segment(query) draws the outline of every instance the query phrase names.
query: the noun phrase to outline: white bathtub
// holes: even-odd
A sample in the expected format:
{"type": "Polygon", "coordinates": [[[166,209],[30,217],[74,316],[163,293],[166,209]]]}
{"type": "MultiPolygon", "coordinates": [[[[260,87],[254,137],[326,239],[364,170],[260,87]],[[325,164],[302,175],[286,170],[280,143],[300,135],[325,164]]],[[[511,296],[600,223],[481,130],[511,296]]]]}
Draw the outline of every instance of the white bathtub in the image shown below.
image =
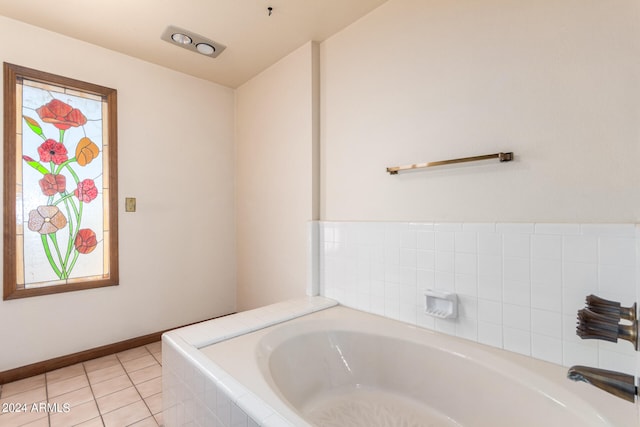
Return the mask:
{"type": "MultiPolygon", "coordinates": [[[[203,377],[215,378],[217,386],[216,398],[227,388],[232,403],[228,426],[234,425],[234,410],[241,420],[238,425],[347,426],[432,426],[451,427],[542,426],[627,427],[638,426],[638,413],[636,407],[583,383],[577,384],[566,379],[566,368],[481,345],[347,308],[339,306],[318,311],[295,319],[210,345],[199,346],[195,364],[214,372],[203,377]]],[[[226,414],[221,416],[213,411],[214,421],[225,427],[226,414]]]]}

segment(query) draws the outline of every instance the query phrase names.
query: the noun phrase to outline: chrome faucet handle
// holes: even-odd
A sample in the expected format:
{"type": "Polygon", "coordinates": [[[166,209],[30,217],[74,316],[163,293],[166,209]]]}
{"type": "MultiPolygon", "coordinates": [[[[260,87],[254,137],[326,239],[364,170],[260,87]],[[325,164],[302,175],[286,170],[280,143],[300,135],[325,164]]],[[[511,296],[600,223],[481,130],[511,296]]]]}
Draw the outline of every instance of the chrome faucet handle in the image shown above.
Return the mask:
{"type": "Polygon", "coordinates": [[[634,376],[613,371],[583,366],[572,366],[567,373],[567,377],[574,381],[581,381],[590,384],[618,397],[633,403],[636,399],[637,389],[634,376]]]}

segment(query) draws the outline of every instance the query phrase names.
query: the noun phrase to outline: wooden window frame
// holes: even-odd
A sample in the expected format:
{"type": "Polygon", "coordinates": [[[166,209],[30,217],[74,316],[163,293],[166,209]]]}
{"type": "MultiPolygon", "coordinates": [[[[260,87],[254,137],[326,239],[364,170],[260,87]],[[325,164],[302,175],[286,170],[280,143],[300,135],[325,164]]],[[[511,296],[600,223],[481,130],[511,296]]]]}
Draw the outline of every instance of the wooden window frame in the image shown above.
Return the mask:
{"type": "Polygon", "coordinates": [[[4,259],[3,282],[3,300],[37,296],[109,286],[119,285],[118,240],[117,149],[117,90],[4,62],[3,66],[4,76],[4,197],[4,259]],[[102,142],[101,155],[104,147],[108,146],[108,156],[103,168],[107,175],[103,187],[108,189],[108,194],[102,196],[108,205],[106,212],[108,218],[103,218],[105,230],[108,230],[109,247],[104,255],[107,272],[100,277],[78,278],[61,283],[37,287],[18,286],[17,227],[19,219],[16,211],[17,183],[17,156],[23,153],[17,153],[18,145],[17,134],[19,126],[26,127],[17,122],[22,119],[22,111],[17,111],[18,104],[16,87],[23,79],[64,88],[73,91],[99,96],[107,106],[106,123],[101,124],[106,137],[102,142]]]}

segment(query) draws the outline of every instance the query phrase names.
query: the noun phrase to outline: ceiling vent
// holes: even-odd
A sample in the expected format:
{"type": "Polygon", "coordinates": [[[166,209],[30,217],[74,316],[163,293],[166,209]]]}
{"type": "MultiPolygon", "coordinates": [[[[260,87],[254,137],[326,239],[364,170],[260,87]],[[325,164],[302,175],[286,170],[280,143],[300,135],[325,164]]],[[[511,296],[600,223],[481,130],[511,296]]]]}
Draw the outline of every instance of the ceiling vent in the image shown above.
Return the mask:
{"type": "Polygon", "coordinates": [[[200,54],[213,58],[216,57],[227,47],[218,43],[192,32],[173,26],[168,26],[161,36],[161,39],[173,44],[200,54]]]}

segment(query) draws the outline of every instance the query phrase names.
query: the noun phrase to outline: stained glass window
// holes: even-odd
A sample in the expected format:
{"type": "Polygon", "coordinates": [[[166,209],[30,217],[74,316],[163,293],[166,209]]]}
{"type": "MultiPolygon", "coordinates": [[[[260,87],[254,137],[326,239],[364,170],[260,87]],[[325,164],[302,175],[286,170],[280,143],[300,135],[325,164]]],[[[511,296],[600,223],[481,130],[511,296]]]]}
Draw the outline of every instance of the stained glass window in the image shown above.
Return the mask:
{"type": "Polygon", "coordinates": [[[5,299],[117,284],[117,207],[115,165],[115,90],[11,65],[5,63],[5,88],[7,80],[14,82],[15,92],[5,95],[5,118],[8,109],[16,112],[5,124],[5,262],[4,295],[5,299]],[[15,237],[8,240],[6,230],[15,228],[15,237]]]}

